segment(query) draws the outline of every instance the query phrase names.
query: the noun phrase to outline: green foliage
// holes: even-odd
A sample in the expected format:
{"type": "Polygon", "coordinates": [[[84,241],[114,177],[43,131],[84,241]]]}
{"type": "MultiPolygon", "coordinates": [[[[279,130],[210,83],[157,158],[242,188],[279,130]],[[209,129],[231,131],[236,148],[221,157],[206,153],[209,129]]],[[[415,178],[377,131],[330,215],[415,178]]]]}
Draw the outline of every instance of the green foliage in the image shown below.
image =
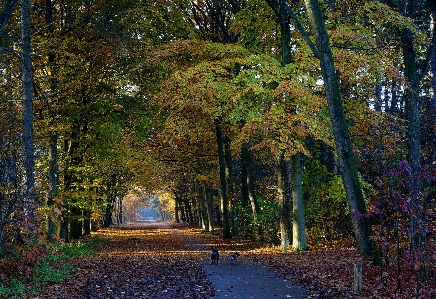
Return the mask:
{"type": "Polygon", "coordinates": [[[332,175],[328,173],[326,167],[319,161],[315,159],[310,159],[304,162],[305,168],[303,174],[306,214],[306,225],[308,233],[308,239],[313,245],[330,244],[333,242],[346,242],[351,235],[352,230],[351,225],[351,220],[347,203],[345,191],[341,177],[337,175],[332,175]]]}
{"type": "Polygon", "coordinates": [[[84,256],[94,255],[96,249],[105,244],[108,240],[99,238],[91,238],[87,240],[75,243],[59,244],[42,246],[43,244],[30,244],[22,248],[9,249],[15,254],[9,256],[9,258],[0,260],[0,273],[2,273],[0,280],[0,298],[22,298],[23,295],[34,293],[43,288],[46,283],[59,283],[69,278],[73,271],[73,267],[69,260],[73,258],[84,256]]]}
{"type": "Polygon", "coordinates": [[[24,285],[21,281],[14,277],[11,281],[9,286],[5,286],[1,281],[0,284],[0,298],[18,299],[22,298],[20,297],[25,294],[26,290],[24,285]]]}
{"type": "Polygon", "coordinates": [[[260,209],[260,212],[257,216],[257,221],[254,220],[251,206],[247,206],[239,205],[235,208],[238,210],[239,228],[240,234],[244,236],[244,237],[253,238],[255,237],[260,226],[262,233],[261,239],[267,243],[274,244],[280,244],[280,236],[276,233],[279,229],[278,214],[279,209],[278,204],[270,200],[263,196],[259,196],[258,201],[260,209]]]}
{"type": "Polygon", "coordinates": [[[63,258],[74,258],[86,255],[95,255],[95,244],[97,244],[95,239],[88,239],[90,240],[84,242],[80,241],[76,243],[68,243],[60,245],[57,249],[57,250],[63,258]]]}
{"type": "Polygon", "coordinates": [[[39,261],[39,263],[35,266],[34,270],[37,276],[32,279],[32,285],[41,285],[47,283],[58,283],[63,281],[69,278],[71,273],[73,269],[72,265],[68,263],[59,263],[62,261],[56,256],[48,256],[39,261]],[[56,267],[54,265],[55,263],[56,267]]]}
{"type": "Polygon", "coordinates": [[[253,225],[259,225],[262,227],[263,237],[264,241],[270,243],[279,244],[280,240],[280,237],[277,232],[279,231],[279,220],[278,222],[279,209],[278,204],[262,196],[258,196],[258,201],[260,209],[260,212],[258,216],[258,223],[253,223],[253,225]]]}
{"type": "MultiPolygon", "coordinates": [[[[277,28],[277,26],[274,13],[265,2],[260,2],[256,0],[248,0],[245,8],[240,11],[235,15],[235,19],[232,23],[230,30],[239,36],[238,42],[251,51],[258,53],[263,53],[270,50],[277,45],[277,38],[270,33],[277,28]]],[[[276,54],[280,52],[279,50],[276,54]]]]}

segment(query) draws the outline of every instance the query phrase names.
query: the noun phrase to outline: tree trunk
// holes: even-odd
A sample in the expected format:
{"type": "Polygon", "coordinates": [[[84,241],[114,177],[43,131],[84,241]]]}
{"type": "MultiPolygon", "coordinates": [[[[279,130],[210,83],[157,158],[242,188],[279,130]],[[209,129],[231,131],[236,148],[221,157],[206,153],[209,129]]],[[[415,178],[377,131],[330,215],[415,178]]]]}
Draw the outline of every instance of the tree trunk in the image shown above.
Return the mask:
{"type": "Polygon", "coordinates": [[[113,209],[114,207],[112,202],[106,204],[105,214],[103,220],[103,226],[105,227],[109,227],[112,223],[112,217],[113,209]]]}
{"type": "Polygon", "coordinates": [[[84,222],[84,233],[85,235],[89,235],[90,234],[92,230],[91,223],[91,211],[87,209],[84,215],[85,216],[84,219],[83,224],[84,222]]]}
{"type": "Polygon", "coordinates": [[[179,201],[176,195],[175,197],[175,219],[176,223],[180,223],[180,219],[179,215],[180,207],[179,201]]]}
{"type": "Polygon", "coordinates": [[[72,219],[70,222],[70,235],[71,239],[77,239],[81,237],[82,235],[82,224],[81,222],[82,214],[81,210],[76,208],[72,208],[71,211],[71,215],[72,219]]]}
{"type": "MultiPolygon", "coordinates": [[[[432,71],[434,61],[430,65],[430,58],[436,56],[436,35],[434,29],[434,18],[436,15],[436,1],[428,1],[427,7],[430,8],[430,17],[432,22],[430,25],[430,42],[427,49],[426,61],[423,63],[419,63],[418,55],[415,50],[416,44],[416,36],[407,28],[402,31],[402,44],[404,67],[404,73],[407,79],[408,85],[405,90],[404,96],[406,101],[406,109],[408,124],[409,150],[409,157],[412,170],[410,184],[411,198],[410,225],[411,247],[413,254],[413,260],[418,259],[422,266],[416,273],[420,273],[420,278],[426,285],[427,281],[427,270],[425,252],[424,246],[427,246],[427,240],[424,228],[426,224],[425,211],[426,203],[422,199],[423,189],[421,181],[421,142],[420,99],[419,93],[423,76],[432,71]]],[[[417,6],[420,4],[416,1],[410,1],[407,7],[402,12],[405,16],[415,20],[417,19],[417,6]]],[[[434,76],[431,81],[431,93],[433,85],[434,76]]]]}
{"type": "Polygon", "coordinates": [[[230,229],[229,209],[228,205],[229,205],[227,193],[226,178],[226,171],[225,160],[224,145],[221,123],[217,123],[216,128],[216,134],[218,147],[219,165],[220,178],[221,188],[221,209],[223,217],[223,239],[231,238],[230,229]]]}
{"type": "Polygon", "coordinates": [[[392,114],[398,116],[402,115],[402,111],[401,110],[398,106],[398,98],[397,89],[398,91],[397,82],[395,81],[393,81],[391,87],[391,103],[389,111],[392,114]]]}
{"type": "MultiPolygon", "coordinates": [[[[303,250],[307,249],[304,214],[303,194],[302,187],[301,162],[300,153],[296,153],[291,159],[292,189],[292,194],[294,206],[293,207],[293,220],[292,224],[293,228],[293,232],[297,232],[297,235],[293,235],[293,250],[303,250]]],[[[291,40],[290,35],[290,11],[285,0],[280,0],[276,2],[272,1],[268,1],[269,5],[273,6],[280,21],[281,33],[282,63],[283,67],[291,62],[291,51],[290,44],[291,40]]],[[[288,213],[288,211],[284,211],[283,213],[288,213]]]]}
{"type": "Polygon", "coordinates": [[[61,224],[59,226],[59,235],[61,239],[65,242],[68,242],[69,240],[69,235],[68,230],[69,226],[67,221],[61,221],[61,224]]]}
{"type": "Polygon", "coordinates": [[[209,218],[207,206],[206,188],[203,184],[198,184],[198,197],[199,221],[200,227],[201,227],[206,231],[210,231],[209,223],[209,218]]]}
{"type": "MultiPolygon", "coordinates": [[[[436,50],[433,50],[431,54],[430,65],[431,82],[430,93],[430,106],[433,113],[436,113],[436,50]]],[[[435,34],[436,28],[436,5],[433,5],[431,11],[431,30],[432,34],[435,34]]]]}
{"type": "Polygon", "coordinates": [[[284,159],[284,155],[281,155],[276,161],[277,190],[278,195],[279,215],[280,226],[281,242],[285,254],[287,254],[290,241],[292,237],[291,232],[291,211],[289,195],[288,166],[288,162],[284,159]]]}
{"type": "Polygon", "coordinates": [[[196,202],[196,206],[197,214],[196,212],[197,220],[197,226],[203,229],[204,231],[205,227],[203,215],[202,202],[203,192],[201,184],[198,183],[194,181],[194,187],[196,190],[196,198],[197,198],[196,202]]]}
{"type": "Polygon", "coordinates": [[[175,197],[175,199],[177,203],[178,209],[180,212],[180,220],[184,221],[182,222],[187,222],[188,220],[186,215],[185,214],[185,210],[183,200],[181,196],[181,195],[176,194],[175,197]]]}
{"type": "Polygon", "coordinates": [[[326,29],[323,15],[318,0],[305,0],[305,5],[307,9],[316,40],[324,83],[330,116],[332,123],[333,130],[340,170],[343,180],[353,225],[357,246],[360,254],[364,257],[369,257],[373,252],[373,246],[370,240],[371,230],[369,220],[365,217],[366,209],[353,151],[347,124],[345,117],[340,93],[339,84],[330,47],[329,37],[326,29]]]}
{"type": "Polygon", "coordinates": [[[184,195],[183,198],[184,206],[185,210],[185,214],[187,218],[189,225],[192,225],[193,223],[193,217],[192,208],[189,199],[187,195],[184,195]]]}
{"type": "Polygon", "coordinates": [[[378,111],[382,111],[382,106],[383,102],[382,97],[382,91],[383,87],[381,82],[377,82],[375,86],[375,97],[374,110],[378,111]]]}
{"type": "MultiPolygon", "coordinates": [[[[248,145],[247,143],[243,143],[241,149],[241,160],[242,164],[241,169],[241,205],[245,207],[248,207],[250,202],[249,195],[248,185],[249,181],[248,176],[248,169],[249,163],[252,161],[247,161],[247,160],[250,156],[248,145]]],[[[254,218],[255,214],[254,212],[253,214],[253,218],[254,218]]]]}
{"type": "Polygon", "coordinates": [[[255,235],[258,240],[262,240],[263,238],[262,228],[259,222],[260,209],[254,187],[254,183],[252,167],[251,154],[248,144],[244,143],[242,146],[242,190],[243,196],[247,197],[250,204],[254,223],[255,235]],[[248,194],[244,195],[245,191],[248,194]]]}
{"type": "MultiPolygon", "coordinates": [[[[50,210],[54,203],[53,199],[57,192],[57,165],[58,161],[57,144],[57,134],[52,134],[50,137],[50,155],[51,153],[50,162],[50,167],[48,175],[50,183],[50,189],[48,195],[47,205],[50,210]]],[[[47,238],[49,241],[53,241],[53,237],[56,232],[56,223],[53,218],[49,214],[47,225],[47,238]]]]}
{"type": "MultiPolygon", "coordinates": [[[[57,183],[58,185],[57,176],[58,154],[58,134],[54,132],[50,134],[50,166],[48,175],[50,184],[50,189],[48,195],[47,205],[50,211],[54,204],[53,198],[57,195],[57,183]]],[[[48,30],[52,35],[53,31],[53,9],[51,0],[46,0],[45,20],[48,27],[48,30]]],[[[47,236],[48,240],[53,241],[53,236],[56,232],[56,223],[53,218],[49,216],[47,226],[47,236]]],[[[50,53],[48,55],[48,60],[50,67],[55,62],[55,58],[54,54],[50,53]]],[[[56,88],[56,87],[53,81],[54,80],[50,80],[50,87],[52,94],[56,88]]],[[[54,116],[52,116],[52,121],[54,120],[54,116]]],[[[51,69],[51,74],[53,71],[51,69]]]]}
{"type": "Polygon", "coordinates": [[[405,64],[404,73],[408,79],[409,85],[405,90],[404,96],[406,101],[406,113],[408,121],[409,155],[412,171],[412,180],[410,180],[412,207],[410,223],[412,235],[411,241],[412,248],[415,248],[415,236],[417,236],[416,232],[419,230],[418,226],[421,219],[418,209],[419,201],[419,195],[421,192],[421,186],[419,178],[419,174],[421,167],[420,117],[419,112],[419,97],[418,93],[420,84],[417,77],[416,54],[413,45],[412,33],[407,30],[403,34],[402,40],[403,48],[404,66],[405,64]]]}
{"type": "Polygon", "coordinates": [[[230,215],[231,231],[233,236],[238,236],[237,215],[236,200],[234,194],[233,180],[233,176],[232,157],[230,145],[230,138],[226,137],[224,141],[225,161],[226,173],[225,171],[226,176],[226,180],[227,192],[228,199],[231,206],[230,215]]]}
{"type": "MultiPolygon", "coordinates": [[[[292,190],[293,206],[293,219],[292,223],[293,229],[293,243],[292,245],[293,249],[298,251],[307,249],[305,226],[304,209],[302,185],[301,162],[301,153],[297,153],[291,157],[292,190]]],[[[281,33],[282,55],[282,65],[285,66],[291,62],[290,45],[290,28],[289,17],[284,0],[280,5],[279,13],[280,12],[281,33]]]]}
{"type": "Polygon", "coordinates": [[[307,244],[305,226],[304,203],[302,191],[302,170],[300,157],[300,153],[296,153],[291,159],[292,164],[292,191],[293,207],[292,219],[293,231],[292,235],[293,237],[293,241],[292,246],[294,251],[301,251],[307,249],[307,244]]]}
{"type": "Polygon", "coordinates": [[[21,22],[22,44],[22,84],[23,114],[22,118],[23,126],[22,140],[23,144],[24,160],[24,165],[26,178],[25,195],[24,194],[26,212],[32,224],[35,220],[34,211],[36,202],[35,201],[34,187],[35,187],[34,167],[35,163],[34,150],[33,121],[33,81],[31,51],[31,38],[30,15],[30,0],[21,0],[21,22]]]}
{"type": "Polygon", "coordinates": [[[205,187],[205,203],[207,214],[208,227],[208,231],[213,232],[214,228],[213,211],[213,197],[212,190],[209,189],[205,187]]]}

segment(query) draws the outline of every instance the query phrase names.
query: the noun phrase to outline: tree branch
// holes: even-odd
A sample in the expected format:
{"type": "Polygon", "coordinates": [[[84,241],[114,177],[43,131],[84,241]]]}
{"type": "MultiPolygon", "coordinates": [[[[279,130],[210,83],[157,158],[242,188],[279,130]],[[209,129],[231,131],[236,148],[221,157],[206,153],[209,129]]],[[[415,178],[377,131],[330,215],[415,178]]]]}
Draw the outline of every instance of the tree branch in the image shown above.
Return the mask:
{"type": "Polygon", "coordinates": [[[297,17],[291,9],[288,2],[286,0],[285,2],[285,7],[290,17],[293,21],[296,27],[301,34],[303,38],[306,42],[310,48],[312,52],[317,59],[320,59],[320,55],[318,50],[316,46],[312,41],[297,17]]]}
{"type": "Polygon", "coordinates": [[[320,59],[319,51],[318,50],[315,44],[313,43],[308,34],[300,22],[298,18],[292,10],[289,5],[288,1],[284,0],[280,1],[272,0],[265,0],[265,1],[273,10],[278,18],[281,18],[280,11],[280,5],[283,5],[283,7],[288,15],[288,16],[293,22],[295,26],[300,33],[307,44],[316,58],[320,59]]]}
{"type": "Polygon", "coordinates": [[[8,20],[12,14],[13,11],[17,4],[18,0],[8,0],[4,7],[3,8],[0,13],[0,33],[2,33],[4,28],[5,27],[8,20]]]}
{"type": "MultiPolygon", "coordinates": [[[[436,24],[434,29],[433,27],[431,34],[432,34],[430,41],[429,48],[428,46],[426,58],[425,60],[419,69],[420,69],[420,73],[417,80],[421,81],[424,76],[426,75],[429,70],[430,62],[436,50],[436,24]]],[[[432,6],[432,13],[436,18],[436,8],[432,6]]]]}

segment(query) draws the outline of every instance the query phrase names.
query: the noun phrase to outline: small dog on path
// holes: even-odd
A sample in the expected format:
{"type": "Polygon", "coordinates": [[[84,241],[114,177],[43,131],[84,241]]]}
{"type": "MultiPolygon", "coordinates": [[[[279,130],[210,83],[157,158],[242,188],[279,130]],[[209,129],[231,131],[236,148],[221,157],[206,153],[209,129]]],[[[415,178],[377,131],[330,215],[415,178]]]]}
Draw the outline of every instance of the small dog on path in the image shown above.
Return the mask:
{"type": "Polygon", "coordinates": [[[229,260],[230,264],[236,264],[237,262],[237,260],[240,254],[237,252],[232,252],[230,255],[229,260]]]}
{"type": "Polygon", "coordinates": [[[215,265],[213,264],[218,265],[219,259],[219,253],[217,249],[212,249],[211,260],[211,264],[213,265],[215,265]]]}

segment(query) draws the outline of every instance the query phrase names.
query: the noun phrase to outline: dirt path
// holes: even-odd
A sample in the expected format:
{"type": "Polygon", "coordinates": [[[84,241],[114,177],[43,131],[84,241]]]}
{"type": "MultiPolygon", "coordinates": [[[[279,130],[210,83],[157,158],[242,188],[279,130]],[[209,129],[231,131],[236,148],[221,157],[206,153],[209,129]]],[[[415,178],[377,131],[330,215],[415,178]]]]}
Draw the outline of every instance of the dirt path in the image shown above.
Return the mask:
{"type": "Polygon", "coordinates": [[[78,259],[73,263],[77,274],[62,284],[52,285],[38,295],[37,299],[63,299],[69,298],[92,299],[123,299],[200,298],[257,298],[261,299],[276,298],[285,298],[304,299],[303,291],[288,281],[279,278],[273,273],[258,265],[242,261],[236,265],[230,265],[228,261],[228,250],[222,247],[220,264],[215,266],[209,264],[210,253],[208,248],[212,245],[206,239],[193,234],[192,230],[174,227],[171,223],[144,223],[140,224],[100,230],[96,235],[109,238],[107,245],[100,249],[95,256],[78,259]]]}

